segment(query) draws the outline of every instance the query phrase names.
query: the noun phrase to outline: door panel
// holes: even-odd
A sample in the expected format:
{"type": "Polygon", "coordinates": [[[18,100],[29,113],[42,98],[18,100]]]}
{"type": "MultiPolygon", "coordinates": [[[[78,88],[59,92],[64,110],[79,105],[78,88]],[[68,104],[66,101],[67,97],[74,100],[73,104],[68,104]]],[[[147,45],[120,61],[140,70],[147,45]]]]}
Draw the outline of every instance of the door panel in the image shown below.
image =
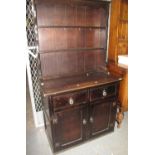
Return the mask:
{"type": "Polygon", "coordinates": [[[99,134],[109,129],[110,114],[111,108],[111,103],[109,102],[105,102],[105,104],[102,100],[100,101],[95,103],[91,105],[90,110],[90,119],[89,117],[90,125],[90,135],[91,137],[99,134]]]}
{"type": "Polygon", "coordinates": [[[83,125],[83,119],[85,119],[84,113],[85,115],[85,108],[81,107],[74,108],[70,108],[70,109],[59,112],[56,113],[54,117],[56,118],[56,122],[54,124],[54,135],[55,149],[61,149],[66,147],[77,143],[82,141],[84,139],[85,135],[84,136],[85,125],[83,125]]]}

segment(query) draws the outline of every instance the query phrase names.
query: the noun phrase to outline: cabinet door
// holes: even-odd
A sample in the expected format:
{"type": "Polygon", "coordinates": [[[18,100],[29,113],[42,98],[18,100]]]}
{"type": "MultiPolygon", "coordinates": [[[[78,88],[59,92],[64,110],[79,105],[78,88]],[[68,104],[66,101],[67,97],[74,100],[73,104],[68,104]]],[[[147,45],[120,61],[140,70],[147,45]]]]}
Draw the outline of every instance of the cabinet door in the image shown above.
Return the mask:
{"type": "Polygon", "coordinates": [[[90,137],[98,135],[109,129],[110,118],[111,112],[111,102],[107,102],[99,101],[100,102],[93,103],[90,108],[90,115],[89,119],[90,123],[90,137]]]}
{"type": "Polygon", "coordinates": [[[60,150],[67,147],[80,142],[84,140],[85,136],[85,130],[87,122],[85,117],[86,111],[85,113],[85,108],[81,106],[82,107],[70,108],[69,109],[62,111],[58,112],[57,111],[53,117],[53,131],[54,145],[54,149],[56,150],[60,150]]]}

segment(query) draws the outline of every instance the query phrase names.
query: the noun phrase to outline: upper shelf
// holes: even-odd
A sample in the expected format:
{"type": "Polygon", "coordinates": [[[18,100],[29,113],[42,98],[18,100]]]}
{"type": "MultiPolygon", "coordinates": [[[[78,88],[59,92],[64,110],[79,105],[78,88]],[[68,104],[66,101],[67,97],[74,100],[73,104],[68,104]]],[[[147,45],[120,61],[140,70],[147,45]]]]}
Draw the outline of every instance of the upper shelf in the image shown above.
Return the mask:
{"type": "Polygon", "coordinates": [[[42,25],[44,26],[38,26],[38,28],[80,28],[85,29],[83,28],[90,29],[106,29],[106,26],[68,26],[64,25],[58,26],[54,26],[50,25],[46,26],[42,25]]]}
{"type": "Polygon", "coordinates": [[[102,48],[106,49],[107,37],[106,38],[107,33],[105,29],[86,29],[72,28],[68,29],[60,28],[51,28],[53,29],[43,28],[45,29],[40,29],[38,30],[39,40],[39,50],[42,51],[50,51],[66,49],[66,50],[71,49],[79,49],[98,48],[102,48]]]}
{"type": "Polygon", "coordinates": [[[82,5],[80,4],[84,5],[95,6],[93,5],[97,6],[104,5],[108,3],[111,3],[112,0],[94,0],[96,1],[92,0],[35,0],[35,2],[34,0],[35,4],[39,5],[42,4],[46,4],[44,5],[49,4],[69,4],[73,3],[71,4],[82,5]]]}
{"type": "Polygon", "coordinates": [[[103,6],[85,6],[81,5],[81,6],[65,4],[56,4],[51,5],[49,4],[48,6],[44,5],[37,5],[37,23],[38,27],[64,27],[62,26],[69,27],[83,27],[88,28],[86,27],[99,28],[103,28],[107,27],[108,13],[108,8],[107,6],[101,7],[103,6]]]}
{"type": "Polygon", "coordinates": [[[45,53],[58,52],[62,52],[63,50],[63,52],[67,51],[68,52],[81,51],[94,51],[98,50],[102,51],[106,51],[106,49],[104,48],[73,48],[69,49],[62,49],[48,50],[40,50],[39,52],[40,54],[45,53]]]}

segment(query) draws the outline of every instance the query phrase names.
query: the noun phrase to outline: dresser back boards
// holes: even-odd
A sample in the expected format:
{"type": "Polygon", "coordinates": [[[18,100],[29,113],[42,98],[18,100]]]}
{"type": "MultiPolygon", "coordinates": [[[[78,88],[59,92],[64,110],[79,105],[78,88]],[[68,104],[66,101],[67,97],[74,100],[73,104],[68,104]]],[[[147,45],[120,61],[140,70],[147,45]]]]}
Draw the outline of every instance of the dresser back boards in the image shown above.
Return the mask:
{"type": "Polygon", "coordinates": [[[90,1],[80,0],[82,1],[72,0],[36,0],[37,22],[38,28],[39,50],[40,59],[41,65],[41,75],[43,79],[49,79],[65,77],[83,74],[96,71],[100,68],[104,67],[106,64],[107,39],[108,27],[109,7],[109,3],[102,1],[97,1],[99,2],[88,0],[90,1]]]}

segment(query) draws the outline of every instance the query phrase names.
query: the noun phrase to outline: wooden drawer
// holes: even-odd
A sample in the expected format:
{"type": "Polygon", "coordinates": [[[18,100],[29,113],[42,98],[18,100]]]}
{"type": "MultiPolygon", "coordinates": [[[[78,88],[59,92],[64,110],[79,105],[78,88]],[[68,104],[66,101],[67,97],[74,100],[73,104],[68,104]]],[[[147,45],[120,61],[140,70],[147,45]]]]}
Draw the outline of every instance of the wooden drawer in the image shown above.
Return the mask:
{"type": "Polygon", "coordinates": [[[83,104],[87,102],[88,102],[88,91],[86,90],[82,90],[84,91],[80,91],[71,93],[67,93],[62,95],[54,96],[53,99],[53,104],[54,110],[55,110],[67,107],[72,106],[79,104],[83,104]]]}
{"type": "Polygon", "coordinates": [[[90,89],[90,101],[93,101],[106,98],[113,96],[117,95],[116,94],[116,86],[114,83],[113,85],[103,86],[95,88],[90,89]]]}

